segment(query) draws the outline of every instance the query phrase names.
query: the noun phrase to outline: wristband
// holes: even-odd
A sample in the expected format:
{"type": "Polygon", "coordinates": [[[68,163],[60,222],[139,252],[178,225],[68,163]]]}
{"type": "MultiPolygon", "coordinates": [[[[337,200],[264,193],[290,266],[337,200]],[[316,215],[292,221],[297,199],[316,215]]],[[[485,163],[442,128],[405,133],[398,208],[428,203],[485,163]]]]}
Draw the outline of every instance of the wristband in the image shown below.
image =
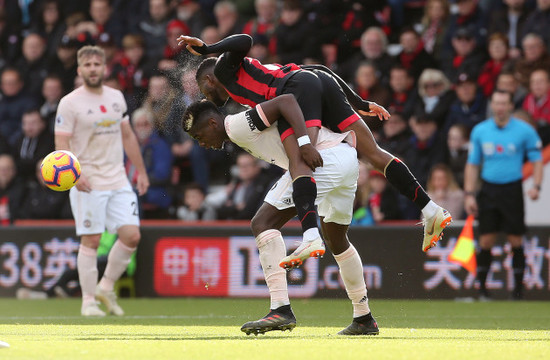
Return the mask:
{"type": "Polygon", "coordinates": [[[466,193],[465,191],[465,196],[474,196],[475,198],[475,192],[467,191],[466,193]]]}
{"type": "Polygon", "coordinates": [[[301,147],[307,144],[311,144],[310,139],[308,135],[306,135],[299,137],[297,140],[299,147],[301,147]]]}

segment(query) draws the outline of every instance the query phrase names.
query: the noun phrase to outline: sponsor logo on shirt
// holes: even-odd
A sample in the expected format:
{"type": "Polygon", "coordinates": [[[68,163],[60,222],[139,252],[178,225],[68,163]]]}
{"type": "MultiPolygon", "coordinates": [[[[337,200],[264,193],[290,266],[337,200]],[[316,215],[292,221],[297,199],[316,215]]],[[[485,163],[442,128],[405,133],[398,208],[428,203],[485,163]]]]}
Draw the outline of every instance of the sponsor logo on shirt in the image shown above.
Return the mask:
{"type": "Polygon", "coordinates": [[[246,113],[245,111],[245,116],[250,129],[252,131],[256,130],[256,126],[254,124],[251,116],[248,110],[246,113]]]}
{"type": "Polygon", "coordinates": [[[115,125],[119,122],[117,120],[105,119],[102,120],[96,123],[96,127],[102,127],[106,128],[107,127],[112,127],[110,126],[115,125]]]}

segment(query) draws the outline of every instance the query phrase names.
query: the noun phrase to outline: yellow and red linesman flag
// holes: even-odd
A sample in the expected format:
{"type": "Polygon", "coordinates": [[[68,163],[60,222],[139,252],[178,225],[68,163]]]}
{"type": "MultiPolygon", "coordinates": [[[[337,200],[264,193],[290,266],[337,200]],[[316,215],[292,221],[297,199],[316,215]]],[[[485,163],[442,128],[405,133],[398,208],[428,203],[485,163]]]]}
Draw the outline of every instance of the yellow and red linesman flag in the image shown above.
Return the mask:
{"type": "Polygon", "coordinates": [[[473,224],[474,216],[469,214],[462,231],[456,243],[455,247],[448,257],[448,261],[460,264],[464,268],[474,275],[476,274],[476,266],[477,268],[476,260],[475,247],[473,235],[473,224]]]}

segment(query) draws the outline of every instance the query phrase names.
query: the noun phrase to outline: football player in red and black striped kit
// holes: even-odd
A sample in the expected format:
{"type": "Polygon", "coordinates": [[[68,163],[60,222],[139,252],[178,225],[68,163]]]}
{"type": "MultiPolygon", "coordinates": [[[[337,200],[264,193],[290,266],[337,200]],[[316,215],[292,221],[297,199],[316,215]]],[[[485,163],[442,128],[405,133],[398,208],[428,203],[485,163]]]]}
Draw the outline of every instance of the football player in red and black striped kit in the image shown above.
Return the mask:
{"type": "MultiPolygon", "coordinates": [[[[369,128],[353,108],[357,109],[362,115],[378,116],[381,120],[389,118],[389,113],[382,107],[374,103],[363,100],[349,88],[345,82],[327,68],[321,65],[299,66],[295,64],[282,65],[274,64],[263,65],[257,60],[246,56],[252,45],[251,36],[238,33],[211,45],[207,45],[200,39],[183,35],[178,38],[180,45],[186,45],[187,50],[198,56],[214,53],[223,53],[217,58],[205,59],[197,71],[196,77],[201,92],[210,100],[220,106],[230,97],[239,103],[252,106],[286,93],[293,94],[301,107],[307,126],[312,127],[324,126],[336,132],[354,131],[357,137],[357,150],[360,157],[373,165],[375,169],[384,174],[390,183],[420,208],[424,218],[424,238],[422,250],[426,251],[433,247],[441,237],[443,230],[452,220],[450,213],[432,201],[404,163],[378,146],[369,128]]],[[[277,122],[282,141],[292,133],[292,128],[284,120],[277,122]]],[[[271,224],[255,224],[269,229],[283,221],[275,217],[262,216],[262,219],[273,219],[271,224]]],[[[316,138],[312,137],[311,141],[315,143],[316,138]]]]}

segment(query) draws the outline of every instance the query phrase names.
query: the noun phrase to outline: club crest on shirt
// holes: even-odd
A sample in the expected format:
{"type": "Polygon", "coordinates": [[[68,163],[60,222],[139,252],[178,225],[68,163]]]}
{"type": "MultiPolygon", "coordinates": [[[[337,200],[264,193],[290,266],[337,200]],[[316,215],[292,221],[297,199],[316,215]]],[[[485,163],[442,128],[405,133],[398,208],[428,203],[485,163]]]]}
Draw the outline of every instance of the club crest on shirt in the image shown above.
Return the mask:
{"type": "Polygon", "coordinates": [[[115,112],[121,112],[121,107],[119,103],[114,103],[113,102],[112,107],[115,112]]]}

